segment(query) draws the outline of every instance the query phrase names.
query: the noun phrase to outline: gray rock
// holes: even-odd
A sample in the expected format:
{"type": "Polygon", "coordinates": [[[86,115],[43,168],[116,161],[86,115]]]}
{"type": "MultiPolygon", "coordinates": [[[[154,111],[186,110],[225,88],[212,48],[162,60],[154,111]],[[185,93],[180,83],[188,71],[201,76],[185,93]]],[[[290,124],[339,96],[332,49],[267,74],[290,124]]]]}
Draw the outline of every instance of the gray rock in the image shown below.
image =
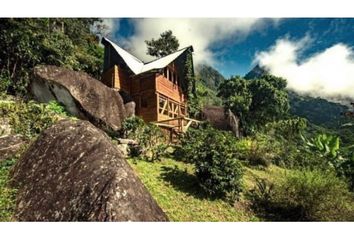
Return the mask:
{"type": "Polygon", "coordinates": [[[152,197],[126,161],[120,152],[105,133],[86,121],[63,120],[44,131],[17,162],[12,171],[12,185],[18,189],[15,219],[22,221],[167,221],[167,217],[152,197]]]}
{"type": "Polygon", "coordinates": [[[34,77],[31,82],[30,87],[32,93],[38,101],[45,102],[55,100],[65,105],[66,109],[75,116],[81,119],[88,120],[96,126],[106,131],[116,131],[120,129],[123,121],[127,116],[123,100],[119,93],[108,87],[99,81],[91,77],[87,74],[83,72],[78,72],[55,66],[50,66],[42,65],[34,68],[34,77]]]}
{"type": "Polygon", "coordinates": [[[239,122],[239,118],[233,114],[230,110],[224,111],[226,110],[222,107],[218,106],[206,106],[202,109],[200,118],[203,120],[207,121],[215,128],[220,130],[231,131],[232,131],[237,138],[241,137],[240,136],[239,122]]]}
{"type": "Polygon", "coordinates": [[[132,102],[129,102],[125,104],[124,105],[126,111],[127,117],[131,117],[135,116],[135,110],[136,106],[135,102],[131,101],[132,102]]]}

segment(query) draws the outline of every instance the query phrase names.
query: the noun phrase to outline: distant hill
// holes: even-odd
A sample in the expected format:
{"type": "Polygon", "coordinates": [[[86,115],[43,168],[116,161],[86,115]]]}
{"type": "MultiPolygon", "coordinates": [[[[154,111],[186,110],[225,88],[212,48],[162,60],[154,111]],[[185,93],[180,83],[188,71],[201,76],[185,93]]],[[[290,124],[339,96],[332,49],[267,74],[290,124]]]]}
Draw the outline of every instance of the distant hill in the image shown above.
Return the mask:
{"type": "MultiPolygon", "coordinates": [[[[321,98],[316,98],[308,96],[302,96],[292,91],[288,90],[289,96],[290,107],[290,112],[295,115],[306,118],[311,122],[315,124],[334,129],[339,128],[345,121],[344,117],[341,114],[349,109],[347,107],[338,103],[334,103],[321,98]]],[[[253,79],[261,77],[263,75],[268,73],[265,69],[257,65],[248,73],[245,76],[246,79],[253,79]]]]}
{"type": "Polygon", "coordinates": [[[196,70],[196,76],[197,80],[196,87],[197,93],[201,107],[213,105],[220,106],[222,105],[222,101],[221,98],[217,97],[217,88],[220,83],[226,79],[217,71],[217,70],[212,67],[208,65],[202,64],[203,65],[198,65],[195,70],[196,70]]]}
{"type": "Polygon", "coordinates": [[[253,79],[261,77],[263,75],[267,74],[268,72],[268,71],[258,65],[256,65],[253,69],[244,76],[244,78],[250,80],[248,79],[253,79]]]}
{"type": "Polygon", "coordinates": [[[204,64],[200,64],[202,65],[197,65],[195,69],[196,70],[196,74],[197,76],[203,84],[205,86],[210,89],[215,90],[217,90],[218,85],[223,81],[225,80],[224,76],[218,71],[212,67],[208,65],[204,64]]]}

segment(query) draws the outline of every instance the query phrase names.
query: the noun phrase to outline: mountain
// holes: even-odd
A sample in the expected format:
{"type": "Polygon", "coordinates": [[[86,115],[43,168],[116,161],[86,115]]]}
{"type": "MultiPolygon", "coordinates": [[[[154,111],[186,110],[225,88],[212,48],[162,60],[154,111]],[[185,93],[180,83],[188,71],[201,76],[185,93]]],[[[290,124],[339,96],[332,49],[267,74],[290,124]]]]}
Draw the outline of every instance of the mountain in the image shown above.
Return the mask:
{"type": "MultiPolygon", "coordinates": [[[[312,123],[328,128],[337,129],[347,120],[343,117],[342,113],[348,110],[347,107],[338,103],[331,102],[325,99],[317,97],[304,96],[300,95],[293,91],[288,90],[290,106],[290,112],[294,115],[306,118],[312,123]]],[[[258,78],[265,74],[268,74],[268,71],[258,65],[245,75],[245,79],[253,79],[258,78]]]]}
{"type": "Polygon", "coordinates": [[[244,76],[245,79],[250,80],[248,79],[253,79],[258,78],[268,73],[269,72],[265,69],[261,67],[257,64],[253,69],[244,76]]]}
{"type": "Polygon", "coordinates": [[[222,74],[212,67],[208,65],[204,64],[199,64],[201,65],[197,65],[195,69],[196,70],[196,74],[197,76],[203,84],[205,86],[210,89],[215,90],[217,90],[218,85],[223,81],[225,80],[224,76],[222,74]]]}
{"type": "Polygon", "coordinates": [[[216,106],[220,106],[222,105],[222,101],[217,95],[217,88],[220,83],[226,79],[217,71],[217,70],[210,66],[208,65],[202,64],[196,66],[196,79],[197,77],[196,86],[196,90],[199,101],[200,107],[208,106],[212,105],[216,106]]]}

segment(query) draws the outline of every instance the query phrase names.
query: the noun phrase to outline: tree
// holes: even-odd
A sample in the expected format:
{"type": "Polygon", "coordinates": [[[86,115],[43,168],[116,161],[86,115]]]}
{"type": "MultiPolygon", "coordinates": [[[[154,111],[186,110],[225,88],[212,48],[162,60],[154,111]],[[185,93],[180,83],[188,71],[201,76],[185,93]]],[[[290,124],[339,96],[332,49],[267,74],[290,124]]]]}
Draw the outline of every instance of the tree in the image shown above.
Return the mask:
{"type": "Polygon", "coordinates": [[[171,30],[169,30],[160,34],[160,38],[156,40],[153,37],[150,41],[148,40],[144,40],[147,45],[147,54],[159,58],[170,54],[176,51],[179,47],[179,43],[178,39],[174,36],[171,30]]]}
{"type": "Polygon", "coordinates": [[[289,102],[287,93],[285,89],[287,80],[270,75],[266,75],[259,79],[247,80],[237,76],[225,81],[220,84],[219,89],[218,96],[222,98],[225,108],[230,110],[240,118],[241,124],[243,129],[246,133],[250,133],[264,126],[266,123],[278,120],[284,118],[287,114],[289,110],[289,102]]]}
{"type": "Polygon", "coordinates": [[[103,48],[99,46],[96,36],[90,32],[91,25],[99,19],[76,19],[72,18],[68,19],[53,18],[47,19],[42,18],[40,19],[5,19],[0,22],[0,27],[1,31],[0,38],[0,81],[6,78],[7,86],[0,87],[10,93],[14,94],[27,95],[26,87],[29,81],[30,75],[33,67],[39,64],[47,64],[66,67],[75,70],[82,70],[95,77],[100,77],[103,58],[103,48]]]}

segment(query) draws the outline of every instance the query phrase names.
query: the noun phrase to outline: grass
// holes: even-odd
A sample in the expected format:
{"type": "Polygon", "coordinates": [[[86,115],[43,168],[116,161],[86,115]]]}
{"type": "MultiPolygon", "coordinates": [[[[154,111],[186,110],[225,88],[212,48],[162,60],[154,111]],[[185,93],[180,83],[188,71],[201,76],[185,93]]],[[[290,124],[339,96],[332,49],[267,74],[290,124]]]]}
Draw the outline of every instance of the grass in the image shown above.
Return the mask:
{"type": "Polygon", "coordinates": [[[10,169],[13,165],[14,164],[16,159],[14,158],[10,158],[12,159],[7,159],[0,162],[0,220],[1,222],[8,221],[13,221],[12,217],[15,205],[16,190],[8,186],[9,178],[9,173],[10,169]]]}
{"type": "MultiPolygon", "coordinates": [[[[153,163],[139,160],[129,159],[129,162],[149,191],[160,206],[168,216],[171,221],[182,221],[186,222],[193,221],[261,221],[262,219],[258,218],[246,207],[236,207],[225,201],[220,199],[212,199],[206,196],[198,185],[197,180],[193,173],[193,165],[181,162],[171,159],[165,159],[162,161],[153,163]]],[[[269,178],[278,176],[281,172],[279,168],[273,166],[265,170],[257,170],[247,168],[244,179],[246,189],[252,188],[255,176],[269,178]]]]}

